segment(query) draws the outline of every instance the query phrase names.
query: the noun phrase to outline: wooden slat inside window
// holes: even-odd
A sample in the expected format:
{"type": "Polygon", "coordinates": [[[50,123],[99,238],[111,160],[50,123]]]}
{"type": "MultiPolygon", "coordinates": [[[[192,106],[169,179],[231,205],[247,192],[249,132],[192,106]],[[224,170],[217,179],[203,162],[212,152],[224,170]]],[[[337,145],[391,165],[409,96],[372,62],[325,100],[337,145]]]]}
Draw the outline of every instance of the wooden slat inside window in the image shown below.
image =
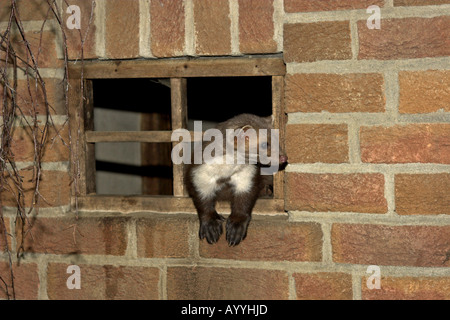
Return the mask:
{"type": "MultiPolygon", "coordinates": [[[[172,143],[171,139],[172,131],[160,131],[154,130],[156,131],[86,131],[85,134],[87,143],[112,142],[132,142],[155,143],[172,143]]],[[[190,135],[191,142],[198,141],[202,141],[202,136],[197,137],[194,133],[194,131],[189,131],[190,135]]]]}
{"type": "Polygon", "coordinates": [[[171,137],[172,131],[85,131],[87,143],[108,142],[135,142],[158,143],[171,142],[171,137]]]}
{"type": "MultiPolygon", "coordinates": [[[[171,106],[172,126],[172,130],[181,129],[187,129],[187,80],[184,78],[171,78],[170,82],[171,84],[171,106]]],[[[173,192],[174,196],[185,196],[184,177],[184,164],[177,165],[173,164],[173,192]]],[[[174,147],[178,142],[173,142],[174,147]]]]}

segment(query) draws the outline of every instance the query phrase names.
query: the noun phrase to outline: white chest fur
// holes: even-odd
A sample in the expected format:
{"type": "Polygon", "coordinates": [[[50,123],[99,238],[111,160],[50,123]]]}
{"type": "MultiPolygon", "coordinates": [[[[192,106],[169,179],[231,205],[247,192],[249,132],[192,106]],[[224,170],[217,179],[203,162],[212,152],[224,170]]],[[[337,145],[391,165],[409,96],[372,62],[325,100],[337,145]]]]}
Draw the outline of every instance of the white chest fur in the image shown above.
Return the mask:
{"type": "Polygon", "coordinates": [[[214,195],[218,190],[221,187],[220,182],[226,180],[233,188],[235,193],[244,193],[250,191],[254,182],[254,176],[257,172],[257,167],[253,165],[220,164],[203,164],[193,169],[192,174],[193,183],[197,191],[198,191],[202,198],[206,199],[214,195]]]}

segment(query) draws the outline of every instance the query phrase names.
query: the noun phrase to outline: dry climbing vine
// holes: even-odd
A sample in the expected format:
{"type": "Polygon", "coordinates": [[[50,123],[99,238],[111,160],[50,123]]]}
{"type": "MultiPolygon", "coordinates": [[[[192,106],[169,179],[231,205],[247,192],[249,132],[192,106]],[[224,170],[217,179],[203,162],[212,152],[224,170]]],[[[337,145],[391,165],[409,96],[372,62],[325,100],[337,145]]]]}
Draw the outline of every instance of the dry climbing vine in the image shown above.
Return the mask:
{"type": "MultiPolygon", "coordinates": [[[[46,82],[41,73],[40,63],[43,59],[42,49],[44,28],[48,23],[54,27],[55,35],[61,39],[63,55],[63,74],[62,82],[65,111],[68,120],[69,74],[68,69],[69,61],[65,22],[63,18],[65,13],[61,6],[69,6],[66,0],[42,0],[41,9],[44,8],[46,15],[39,32],[34,32],[40,35],[38,45],[27,38],[27,31],[22,21],[18,4],[19,0],[10,0],[10,8],[6,22],[1,22],[0,33],[0,91],[1,95],[0,108],[0,140],[1,144],[0,157],[0,255],[8,263],[8,273],[0,273],[0,293],[3,291],[8,299],[16,299],[16,293],[14,283],[14,264],[24,253],[24,238],[33,236],[32,230],[33,224],[30,214],[37,215],[42,202],[50,202],[39,192],[42,173],[42,160],[46,146],[59,139],[70,150],[78,145],[78,137],[72,137],[69,130],[69,141],[65,141],[60,134],[64,127],[71,125],[67,119],[62,126],[56,127],[52,117],[53,106],[47,95],[46,82]],[[31,137],[34,152],[32,161],[24,163],[17,161],[13,150],[15,129],[22,126],[31,137]],[[10,232],[5,217],[5,199],[13,199],[15,211],[12,215],[16,228],[15,238],[10,232]],[[18,90],[18,78],[26,83],[26,90],[18,90]],[[31,179],[24,180],[23,172],[31,171],[31,179]]],[[[92,19],[95,2],[92,0],[92,11],[84,36],[80,29],[70,32],[79,32],[79,63],[83,63],[83,47],[92,19]]],[[[77,190],[79,172],[79,166],[76,159],[71,162],[72,183],[77,190]]]]}

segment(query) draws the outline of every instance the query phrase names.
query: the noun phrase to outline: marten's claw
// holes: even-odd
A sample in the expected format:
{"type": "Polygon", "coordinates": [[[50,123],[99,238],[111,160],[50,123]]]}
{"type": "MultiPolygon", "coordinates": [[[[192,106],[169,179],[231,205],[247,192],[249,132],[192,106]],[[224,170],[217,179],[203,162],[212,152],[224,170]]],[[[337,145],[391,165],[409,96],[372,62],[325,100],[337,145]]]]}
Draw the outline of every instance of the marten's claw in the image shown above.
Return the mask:
{"type": "Polygon", "coordinates": [[[200,221],[199,237],[202,241],[205,237],[209,244],[213,244],[217,242],[223,232],[222,221],[225,219],[220,215],[216,215],[219,217],[204,221],[200,221]]]}
{"type": "Polygon", "coordinates": [[[244,240],[247,234],[247,230],[250,219],[245,219],[240,221],[234,222],[229,218],[227,221],[226,228],[226,239],[230,247],[238,245],[242,240],[244,240]]]}

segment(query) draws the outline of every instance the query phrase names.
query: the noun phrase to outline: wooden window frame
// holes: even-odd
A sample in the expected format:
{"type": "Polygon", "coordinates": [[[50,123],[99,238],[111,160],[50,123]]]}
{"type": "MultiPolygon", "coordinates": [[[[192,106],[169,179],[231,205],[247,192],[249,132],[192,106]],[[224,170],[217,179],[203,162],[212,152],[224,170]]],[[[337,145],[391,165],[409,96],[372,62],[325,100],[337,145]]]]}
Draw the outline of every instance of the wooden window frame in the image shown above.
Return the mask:
{"type": "MultiPolygon", "coordinates": [[[[130,196],[114,195],[95,195],[95,160],[94,143],[102,142],[171,142],[171,131],[102,132],[93,130],[93,90],[92,81],[98,79],[155,78],[170,78],[171,86],[171,108],[172,130],[187,127],[186,77],[237,77],[272,76],[272,114],[276,115],[274,119],[274,127],[280,131],[280,144],[284,145],[286,117],[284,110],[284,77],[287,69],[281,57],[242,57],[238,58],[207,58],[185,59],[140,60],[85,61],[83,67],[79,62],[70,64],[69,69],[70,80],[69,115],[71,137],[79,137],[71,149],[72,165],[78,168],[72,172],[78,176],[77,186],[72,185],[72,205],[76,205],[78,210],[88,211],[143,212],[170,213],[192,213],[196,211],[191,199],[185,194],[182,165],[173,165],[173,196],[134,195],[130,196]],[[84,90],[84,102],[81,98],[84,90]]],[[[254,213],[273,214],[284,213],[284,172],[278,172],[274,177],[274,193],[271,199],[258,199],[253,211],[254,213]]],[[[219,202],[216,208],[220,211],[230,210],[229,203],[219,202]]]]}

